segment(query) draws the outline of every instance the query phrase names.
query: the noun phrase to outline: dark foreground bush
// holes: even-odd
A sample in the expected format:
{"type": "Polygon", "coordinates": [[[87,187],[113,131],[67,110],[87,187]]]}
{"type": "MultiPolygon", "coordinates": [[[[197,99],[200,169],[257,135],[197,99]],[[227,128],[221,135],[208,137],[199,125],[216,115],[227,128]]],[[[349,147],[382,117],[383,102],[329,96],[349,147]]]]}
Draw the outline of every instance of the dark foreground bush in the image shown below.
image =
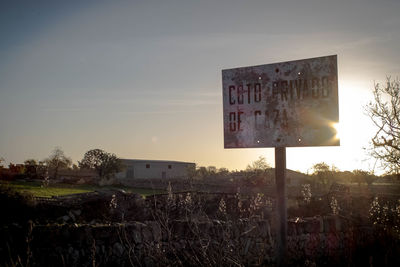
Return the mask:
{"type": "Polygon", "coordinates": [[[0,209],[2,213],[2,216],[0,216],[0,223],[1,225],[18,222],[21,223],[25,223],[32,217],[33,213],[33,209],[35,205],[34,197],[30,194],[17,192],[6,184],[2,183],[0,185],[0,209]]]}

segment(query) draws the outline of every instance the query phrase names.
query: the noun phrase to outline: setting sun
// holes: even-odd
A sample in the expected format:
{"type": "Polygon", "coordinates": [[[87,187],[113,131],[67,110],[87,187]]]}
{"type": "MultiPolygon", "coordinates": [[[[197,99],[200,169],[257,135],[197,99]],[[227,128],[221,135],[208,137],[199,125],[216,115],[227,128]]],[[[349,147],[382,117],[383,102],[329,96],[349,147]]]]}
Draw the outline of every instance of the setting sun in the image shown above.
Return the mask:
{"type": "Polygon", "coordinates": [[[336,139],[340,139],[341,130],[340,123],[333,123],[333,128],[335,129],[336,133],[335,137],[336,139]]]}

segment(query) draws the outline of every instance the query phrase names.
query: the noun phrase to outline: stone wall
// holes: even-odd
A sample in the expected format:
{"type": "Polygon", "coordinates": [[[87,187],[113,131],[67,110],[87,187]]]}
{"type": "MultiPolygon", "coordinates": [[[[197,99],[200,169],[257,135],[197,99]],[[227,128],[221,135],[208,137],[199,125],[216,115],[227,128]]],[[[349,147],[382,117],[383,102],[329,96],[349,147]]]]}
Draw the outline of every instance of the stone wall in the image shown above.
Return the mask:
{"type": "MultiPolygon", "coordinates": [[[[275,265],[275,209],[274,199],[258,194],[249,196],[236,194],[182,192],[151,196],[144,198],[138,195],[125,193],[121,191],[108,191],[88,193],[72,196],[38,200],[33,204],[26,207],[20,205],[13,209],[8,209],[0,228],[0,266],[175,266],[179,265],[190,266],[275,265]],[[11,212],[25,216],[11,216],[11,212]]],[[[399,257],[400,252],[399,231],[392,233],[396,228],[379,228],[368,220],[359,220],[356,214],[358,209],[369,210],[369,202],[353,198],[351,214],[345,216],[318,216],[305,218],[295,215],[288,222],[288,264],[299,266],[335,266],[339,265],[360,266],[400,266],[399,257]]],[[[323,203],[329,208],[328,201],[321,200],[304,206],[299,212],[303,216],[306,209],[317,211],[321,214],[316,208],[323,203]]]]}
{"type": "MultiPolygon", "coordinates": [[[[7,262],[16,261],[18,256],[25,261],[29,258],[29,266],[160,266],[174,265],[229,266],[237,264],[246,265],[270,265],[275,263],[275,244],[274,227],[266,220],[238,220],[232,221],[210,220],[201,222],[180,220],[170,221],[161,218],[156,221],[87,225],[69,224],[33,225],[32,228],[13,225],[1,228],[1,256],[7,262]],[[11,254],[5,250],[11,248],[11,254]]],[[[288,221],[288,260],[290,264],[302,266],[315,263],[319,266],[334,266],[346,264],[353,265],[367,263],[372,260],[378,260],[380,256],[373,251],[373,246],[384,240],[388,241],[387,237],[376,235],[373,228],[353,227],[347,219],[332,216],[308,218],[301,220],[288,221]],[[358,255],[357,251],[364,248],[372,250],[362,250],[365,254],[358,255]]],[[[387,261],[387,251],[385,255],[387,261]]]]}

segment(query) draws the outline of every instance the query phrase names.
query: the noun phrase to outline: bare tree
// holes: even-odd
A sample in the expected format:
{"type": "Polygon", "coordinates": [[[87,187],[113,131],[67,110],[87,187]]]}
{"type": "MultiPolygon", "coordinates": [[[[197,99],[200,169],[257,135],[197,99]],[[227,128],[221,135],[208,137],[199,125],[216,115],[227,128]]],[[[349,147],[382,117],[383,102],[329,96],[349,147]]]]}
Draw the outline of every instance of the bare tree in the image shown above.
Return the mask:
{"type": "Polygon", "coordinates": [[[374,97],[374,101],[372,101],[366,106],[366,110],[369,116],[378,129],[375,135],[371,140],[370,154],[379,161],[384,169],[390,173],[400,174],[400,88],[400,82],[398,78],[394,79],[387,77],[387,81],[385,87],[378,83],[376,83],[373,91],[374,97]]]}
{"type": "Polygon", "coordinates": [[[72,164],[72,160],[64,154],[63,150],[59,147],[56,147],[51,154],[45,161],[48,167],[48,169],[52,171],[52,175],[54,179],[58,179],[58,173],[60,169],[67,168],[71,166],[72,164]]]}
{"type": "Polygon", "coordinates": [[[246,171],[261,171],[263,172],[271,168],[271,167],[267,162],[266,158],[262,156],[259,156],[259,158],[251,163],[252,164],[248,164],[246,168],[246,171]]]}
{"type": "Polygon", "coordinates": [[[246,184],[251,185],[261,185],[272,182],[272,178],[270,174],[269,176],[269,171],[271,167],[268,163],[265,157],[261,156],[259,156],[259,158],[251,163],[247,165],[245,172],[245,176],[244,180],[246,184]]]}

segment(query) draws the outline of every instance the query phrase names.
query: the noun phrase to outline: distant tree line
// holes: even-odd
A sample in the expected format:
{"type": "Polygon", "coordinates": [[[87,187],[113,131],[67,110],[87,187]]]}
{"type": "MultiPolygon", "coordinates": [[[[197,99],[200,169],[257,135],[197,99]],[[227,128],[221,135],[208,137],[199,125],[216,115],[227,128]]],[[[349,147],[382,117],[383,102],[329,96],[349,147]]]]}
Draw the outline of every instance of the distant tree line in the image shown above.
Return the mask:
{"type": "MultiPolygon", "coordinates": [[[[364,170],[356,169],[352,171],[341,171],[334,165],[331,166],[324,162],[320,162],[313,165],[310,169],[310,173],[304,175],[308,180],[302,181],[324,190],[328,190],[333,183],[337,183],[363,185],[371,186],[375,182],[387,181],[388,182],[400,182],[396,178],[396,176],[390,175],[377,176],[373,172],[369,172],[364,170]]],[[[212,166],[206,167],[199,167],[194,171],[193,176],[195,180],[207,180],[224,179],[237,181],[246,186],[266,186],[274,184],[275,175],[274,171],[268,163],[265,157],[260,156],[258,159],[248,164],[245,170],[237,171],[230,171],[225,168],[218,169],[212,166]]]]}
{"type": "MultiPolygon", "coordinates": [[[[100,179],[109,179],[116,173],[123,169],[120,159],[116,155],[100,149],[94,149],[87,151],[84,155],[82,160],[78,162],[78,165],[72,163],[72,159],[65,155],[64,151],[59,147],[56,147],[47,158],[41,161],[38,161],[34,159],[26,159],[23,164],[9,164],[8,169],[1,167],[0,178],[5,179],[25,178],[32,179],[51,179],[58,180],[61,171],[66,170],[78,171],[86,169],[95,171],[100,179]]],[[[5,160],[4,158],[0,158],[0,167],[5,160]]]]}
{"type": "MultiPolygon", "coordinates": [[[[64,151],[60,148],[56,147],[49,156],[41,161],[30,159],[25,160],[23,164],[15,165],[10,163],[7,171],[2,165],[4,158],[0,157],[0,178],[4,179],[11,178],[45,179],[46,178],[55,180],[59,178],[61,172],[65,170],[70,170],[79,172],[81,170],[91,170],[95,172],[99,179],[110,180],[115,174],[123,169],[121,161],[115,154],[99,149],[92,149],[86,152],[81,160],[77,164],[73,164],[71,158],[65,155],[64,151]]],[[[237,171],[231,171],[226,168],[217,168],[214,166],[203,167],[205,166],[191,167],[188,171],[188,179],[200,181],[239,181],[241,185],[252,186],[264,186],[274,184],[274,171],[268,163],[265,157],[260,156],[258,159],[248,164],[245,170],[237,171]]],[[[310,169],[308,183],[323,189],[328,189],[332,183],[354,183],[359,185],[366,184],[369,186],[375,182],[385,179],[389,182],[399,182],[395,174],[389,174],[379,177],[372,172],[357,169],[352,171],[341,171],[334,166],[329,166],[326,162],[321,162],[313,165],[310,169]]]]}

